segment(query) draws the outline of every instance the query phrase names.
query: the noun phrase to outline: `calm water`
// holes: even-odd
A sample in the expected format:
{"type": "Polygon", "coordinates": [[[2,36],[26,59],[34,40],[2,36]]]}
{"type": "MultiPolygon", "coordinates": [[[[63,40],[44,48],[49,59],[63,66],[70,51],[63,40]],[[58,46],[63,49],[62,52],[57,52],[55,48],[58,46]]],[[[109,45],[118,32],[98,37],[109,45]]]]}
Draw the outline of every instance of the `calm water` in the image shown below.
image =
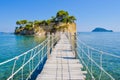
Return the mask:
{"type": "MultiPolygon", "coordinates": [[[[15,56],[19,55],[28,50],[39,44],[44,38],[44,37],[25,36],[16,35],[12,34],[0,34],[0,62],[1,62],[14,57],[15,56]]],[[[80,39],[88,45],[97,49],[113,54],[120,56],[120,33],[89,33],[81,32],[83,33],[79,33],[79,39],[80,39]]],[[[120,58],[119,60],[113,57],[112,57],[105,55],[103,57],[103,66],[107,72],[109,72],[116,80],[120,80],[120,58]]],[[[99,56],[100,55],[96,56],[95,57],[96,53],[94,54],[93,52],[93,57],[94,55],[96,60],[97,58],[98,60],[99,56]]],[[[94,66],[95,73],[99,72],[98,71],[94,66]]],[[[95,75],[94,76],[100,75],[99,74],[99,73],[95,75]]],[[[103,73],[102,77],[107,75],[105,75],[103,73]]],[[[5,71],[6,67],[5,69],[1,69],[4,71],[5,71]]],[[[3,73],[0,73],[0,75],[3,75],[3,73]]],[[[108,78],[106,79],[102,79],[104,80],[108,80],[108,78]]]]}
{"type": "Polygon", "coordinates": [[[11,34],[0,34],[0,62],[4,61],[5,60],[9,59],[21,54],[26,51],[32,48],[42,42],[45,37],[41,37],[27,36],[23,36],[11,34]]]}
{"type": "MultiPolygon", "coordinates": [[[[33,48],[42,42],[45,38],[45,36],[25,36],[10,34],[0,34],[0,62],[2,62],[9,59],[19,55],[33,48]]],[[[14,61],[12,61],[8,63],[0,66],[0,80],[5,80],[11,75],[14,61]]],[[[19,58],[21,59],[18,59],[16,63],[18,64],[15,66],[15,70],[17,70],[20,66],[22,63],[21,63],[23,60],[23,58],[19,58]]],[[[28,66],[25,66],[24,69],[24,79],[27,75],[28,77],[28,66]]],[[[21,76],[21,71],[14,76],[14,80],[19,80],[19,79],[21,76]]],[[[28,57],[31,55],[27,56],[28,57]]],[[[35,58],[34,61],[36,60],[35,58]]],[[[35,63],[34,64],[35,66],[35,63]]]]}
{"type": "Polygon", "coordinates": [[[105,32],[99,33],[100,32],[92,33],[87,32],[89,33],[82,32],[84,33],[80,33],[79,36],[80,34],[80,39],[86,43],[88,45],[100,50],[110,53],[115,54],[120,56],[120,33],[118,32],[108,33],[110,32],[106,33],[108,32],[103,33],[105,32]]]}
{"type": "MultiPolygon", "coordinates": [[[[118,32],[108,33],[110,32],[106,33],[108,32],[103,33],[105,32],[100,33],[98,32],[93,33],[89,32],[83,32],[79,33],[79,34],[78,38],[82,40],[83,42],[92,47],[102,51],[108,52],[108,53],[120,56],[120,33],[118,32]]],[[[102,65],[103,63],[103,68],[110,74],[116,79],[114,80],[120,80],[120,59],[106,55],[107,54],[103,54],[103,61],[102,65]]],[[[100,54],[97,54],[99,53],[91,50],[92,54],[94,58],[92,59],[95,60],[99,65],[100,61],[100,54]]],[[[97,70],[93,72],[97,75],[93,75],[97,77],[96,79],[98,79],[98,77],[100,74],[98,68],[97,69],[95,65],[94,64],[94,69],[92,70],[97,70]]],[[[89,63],[89,59],[88,61],[87,60],[86,58],[86,63],[88,62],[89,68],[90,67],[89,63]]],[[[107,76],[104,74],[102,74],[102,78],[105,77],[107,76]]],[[[105,78],[107,79],[103,79],[103,80],[107,80],[110,78],[105,78]]]]}

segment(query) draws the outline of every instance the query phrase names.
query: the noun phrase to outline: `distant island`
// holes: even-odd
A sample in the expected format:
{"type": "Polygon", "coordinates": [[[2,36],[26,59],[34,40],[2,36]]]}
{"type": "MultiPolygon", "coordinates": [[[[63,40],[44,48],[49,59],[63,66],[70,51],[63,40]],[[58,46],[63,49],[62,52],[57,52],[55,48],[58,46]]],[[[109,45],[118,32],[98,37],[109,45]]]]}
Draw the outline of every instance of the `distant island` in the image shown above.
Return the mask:
{"type": "Polygon", "coordinates": [[[94,28],[96,29],[92,30],[92,32],[113,32],[113,30],[109,30],[102,28],[94,28]]]}
{"type": "Polygon", "coordinates": [[[0,32],[0,34],[7,34],[7,32],[0,32]]]}
{"type": "Polygon", "coordinates": [[[5,32],[0,32],[0,34],[3,34],[5,32]]]}
{"type": "Polygon", "coordinates": [[[11,32],[0,32],[0,34],[14,34],[11,32]]]}

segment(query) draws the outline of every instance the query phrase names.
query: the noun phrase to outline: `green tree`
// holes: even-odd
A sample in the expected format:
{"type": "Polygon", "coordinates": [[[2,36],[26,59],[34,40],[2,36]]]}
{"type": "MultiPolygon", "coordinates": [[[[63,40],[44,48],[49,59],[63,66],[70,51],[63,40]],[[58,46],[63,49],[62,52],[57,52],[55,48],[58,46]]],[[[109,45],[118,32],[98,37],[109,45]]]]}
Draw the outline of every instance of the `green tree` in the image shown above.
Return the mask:
{"type": "Polygon", "coordinates": [[[32,30],[33,28],[33,24],[29,23],[25,25],[24,29],[27,30],[32,30]]]}
{"type": "Polygon", "coordinates": [[[42,21],[35,20],[34,23],[35,26],[38,27],[42,24],[42,21]]]}
{"type": "Polygon", "coordinates": [[[77,19],[73,16],[67,16],[67,17],[62,19],[62,22],[65,23],[75,23],[73,22],[77,19]]]}
{"type": "Polygon", "coordinates": [[[52,16],[50,20],[52,21],[50,22],[56,22],[56,17],[52,16]]]}
{"type": "Polygon", "coordinates": [[[56,17],[57,21],[60,22],[65,18],[69,16],[69,13],[67,11],[61,10],[57,12],[56,17]]]}
{"type": "Polygon", "coordinates": [[[56,18],[58,22],[68,23],[72,23],[77,19],[73,16],[69,16],[69,13],[67,11],[61,10],[57,12],[56,17],[56,18]]]}
{"type": "Polygon", "coordinates": [[[50,25],[52,21],[49,19],[47,20],[46,21],[46,25],[50,25]]]}
{"type": "Polygon", "coordinates": [[[47,24],[46,21],[47,20],[42,20],[41,23],[42,26],[45,26],[47,24]]]}
{"type": "Polygon", "coordinates": [[[21,25],[20,21],[16,21],[16,23],[17,25],[21,25]]]}
{"type": "Polygon", "coordinates": [[[30,21],[26,23],[29,24],[33,25],[34,22],[30,21]]]}
{"type": "Polygon", "coordinates": [[[24,27],[20,26],[19,29],[22,29],[24,27]]]}
{"type": "Polygon", "coordinates": [[[69,16],[69,22],[72,23],[77,19],[73,16],[69,16]]]}
{"type": "Polygon", "coordinates": [[[22,20],[19,22],[23,25],[25,25],[27,22],[27,20],[22,20]]]}
{"type": "Polygon", "coordinates": [[[61,18],[62,19],[67,17],[68,15],[69,17],[69,13],[67,11],[61,10],[57,12],[56,16],[57,18],[61,18]]]}
{"type": "Polygon", "coordinates": [[[15,30],[19,29],[19,27],[16,27],[15,30]]]}
{"type": "Polygon", "coordinates": [[[24,27],[27,22],[27,20],[20,20],[15,23],[18,25],[24,27]]]}

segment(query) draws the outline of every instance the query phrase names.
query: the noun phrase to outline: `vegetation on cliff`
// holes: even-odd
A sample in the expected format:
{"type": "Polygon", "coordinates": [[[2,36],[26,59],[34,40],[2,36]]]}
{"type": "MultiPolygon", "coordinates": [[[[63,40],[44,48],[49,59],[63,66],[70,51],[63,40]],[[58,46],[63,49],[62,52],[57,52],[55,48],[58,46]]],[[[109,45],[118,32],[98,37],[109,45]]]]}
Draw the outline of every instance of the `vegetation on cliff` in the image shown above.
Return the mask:
{"type": "Polygon", "coordinates": [[[17,21],[16,24],[17,26],[15,30],[15,34],[28,35],[39,34],[44,33],[45,34],[47,32],[54,33],[58,31],[63,31],[68,28],[69,24],[75,23],[73,22],[77,19],[73,16],[70,16],[68,12],[66,11],[61,10],[57,12],[55,18],[53,15],[50,19],[46,20],[34,20],[36,21],[21,20],[17,21]],[[66,25],[61,25],[61,24],[65,24],[66,25]]]}

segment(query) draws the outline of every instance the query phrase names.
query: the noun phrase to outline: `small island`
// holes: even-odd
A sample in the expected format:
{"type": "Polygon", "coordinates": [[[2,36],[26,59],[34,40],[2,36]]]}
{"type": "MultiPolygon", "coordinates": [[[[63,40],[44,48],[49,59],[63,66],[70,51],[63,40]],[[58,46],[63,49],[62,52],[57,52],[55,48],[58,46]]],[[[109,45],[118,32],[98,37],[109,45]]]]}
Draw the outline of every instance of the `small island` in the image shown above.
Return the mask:
{"type": "Polygon", "coordinates": [[[96,29],[92,30],[92,32],[113,32],[113,30],[109,30],[102,28],[94,28],[96,29]]]}
{"type": "Polygon", "coordinates": [[[15,34],[24,35],[45,35],[49,32],[52,33],[61,32],[59,31],[66,32],[71,32],[73,35],[76,31],[76,24],[75,22],[76,18],[74,16],[70,15],[69,14],[67,11],[61,10],[57,12],[56,15],[51,17],[50,19],[46,20],[36,20],[32,21],[26,20],[20,20],[16,21],[16,25],[17,25],[15,29],[15,33],[14,31],[15,34]]]}

